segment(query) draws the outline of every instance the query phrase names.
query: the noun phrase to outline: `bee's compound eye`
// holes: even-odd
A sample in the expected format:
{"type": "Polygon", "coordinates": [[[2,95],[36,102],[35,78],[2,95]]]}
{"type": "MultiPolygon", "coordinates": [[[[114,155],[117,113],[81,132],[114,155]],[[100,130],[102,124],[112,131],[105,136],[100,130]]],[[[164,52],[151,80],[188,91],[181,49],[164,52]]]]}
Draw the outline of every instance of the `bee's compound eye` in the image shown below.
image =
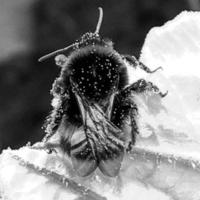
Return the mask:
{"type": "Polygon", "coordinates": [[[58,54],[55,58],[55,61],[56,65],[61,67],[66,63],[67,59],[67,57],[65,55],[61,54],[59,56],[58,54]]]}

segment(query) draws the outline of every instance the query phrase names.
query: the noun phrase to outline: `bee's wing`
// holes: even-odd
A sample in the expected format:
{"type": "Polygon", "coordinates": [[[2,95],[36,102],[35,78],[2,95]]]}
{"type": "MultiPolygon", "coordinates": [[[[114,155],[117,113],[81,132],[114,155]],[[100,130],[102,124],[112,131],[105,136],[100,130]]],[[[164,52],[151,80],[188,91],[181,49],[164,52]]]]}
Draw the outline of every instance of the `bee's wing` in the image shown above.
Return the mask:
{"type": "Polygon", "coordinates": [[[85,98],[80,96],[79,94],[75,92],[76,97],[79,105],[82,116],[83,123],[85,134],[85,141],[83,142],[87,153],[84,152],[84,154],[87,154],[87,158],[90,158],[90,162],[94,162],[98,165],[100,170],[106,175],[112,177],[117,175],[120,169],[124,153],[125,148],[124,139],[124,133],[112,123],[108,120],[104,113],[98,105],[93,103],[88,102],[85,98]]]}
{"type": "Polygon", "coordinates": [[[124,143],[124,139],[123,137],[124,133],[107,120],[101,116],[104,121],[104,124],[101,131],[103,136],[105,140],[106,145],[105,145],[101,143],[103,149],[104,150],[99,152],[99,168],[105,175],[113,177],[118,175],[120,169],[124,154],[125,147],[124,143]]]}
{"type": "Polygon", "coordinates": [[[83,126],[76,131],[75,131],[71,139],[70,146],[71,144],[70,152],[70,156],[72,161],[73,167],[78,174],[83,177],[86,176],[87,176],[93,172],[97,167],[97,162],[92,151],[92,149],[88,141],[87,137],[83,128],[83,126]]]}
{"type": "Polygon", "coordinates": [[[111,177],[116,177],[119,173],[121,167],[122,159],[123,161],[124,152],[120,152],[122,153],[117,156],[112,158],[102,159],[99,164],[99,168],[103,174],[111,177]]]}

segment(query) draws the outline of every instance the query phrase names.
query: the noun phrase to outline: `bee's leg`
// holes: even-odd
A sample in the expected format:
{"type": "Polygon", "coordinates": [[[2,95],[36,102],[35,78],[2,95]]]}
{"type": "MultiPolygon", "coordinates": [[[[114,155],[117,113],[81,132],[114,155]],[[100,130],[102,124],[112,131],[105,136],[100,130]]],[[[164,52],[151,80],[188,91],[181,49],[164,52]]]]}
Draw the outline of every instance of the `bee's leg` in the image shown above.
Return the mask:
{"type": "Polygon", "coordinates": [[[136,121],[138,113],[138,109],[136,104],[134,103],[133,102],[132,107],[130,111],[130,117],[131,131],[130,135],[131,139],[131,141],[130,141],[126,150],[128,151],[126,152],[130,152],[132,149],[132,148],[136,141],[136,137],[138,133],[139,135],[139,131],[138,126],[136,121]]]}
{"type": "Polygon", "coordinates": [[[153,70],[151,70],[145,65],[134,57],[135,56],[127,55],[123,55],[123,56],[134,68],[138,67],[147,72],[148,73],[154,73],[159,70],[163,68],[161,67],[159,67],[153,70]]]}
{"type": "Polygon", "coordinates": [[[121,193],[123,185],[123,184],[122,178],[119,172],[118,176],[117,176],[115,181],[117,182],[115,182],[114,193],[119,194],[121,193]]]}
{"type": "Polygon", "coordinates": [[[168,94],[168,91],[164,93],[160,92],[159,88],[151,82],[147,81],[143,79],[139,79],[138,81],[125,88],[122,92],[127,94],[131,93],[131,91],[136,93],[140,93],[147,92],[147,91],[156,93],[161,97],[163,98],[164,97],[168,94]]]}
{"type": "Polygon", "coordinates": [[[48,142],[44,143],[40,143],[32,146],[31,149],[42,150],[46,150],[48,154],[49,153],[53,153],[53,152],[57,153],[56,148],[57,150],[60,146],[60,144],[55,142],[56,143],[51,142],[48,142]]]}

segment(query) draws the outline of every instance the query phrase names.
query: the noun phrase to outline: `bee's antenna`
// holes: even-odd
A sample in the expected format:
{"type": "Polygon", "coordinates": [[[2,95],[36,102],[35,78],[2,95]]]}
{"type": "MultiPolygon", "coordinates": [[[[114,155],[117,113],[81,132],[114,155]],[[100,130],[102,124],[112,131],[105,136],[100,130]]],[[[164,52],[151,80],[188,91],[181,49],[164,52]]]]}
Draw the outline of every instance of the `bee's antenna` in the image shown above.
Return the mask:
{"type": "Polygon", "coordinates": [[[48,54],[41,57],[41,59],[40,57],[38,61],[41,62],[53,56],[58,55],[58,54],[68,50],[69,49],[75,46],[75,44],[71,44],[73,45],[70,45],[62,49],[57,50],[48,54]]]}
{"type": "Polygon", "coordinates": [[[99,9],[99,17],[98,22],[96,27],[95,34],[99,34],[99,31],[102,23],[103,17],[103,10],[100,6],[98,9],[99,9]]]}
{"type": "MultiPolygon", "coordinates": [[[[38,61],[41,62],[53,56],[59,55],[58,54],[68,50],[69,49],[75,46],[75,44],[71,44],[73,45],[70,45],[62,49],[57,50],[41,57],[38,61]]],[[[98,36],[100,28],[102,23],[103,17],[103,10],[100,6],[98,9],[99,9],[99,17],[95,32],[95,34],[97,34],[98,36]]]]}

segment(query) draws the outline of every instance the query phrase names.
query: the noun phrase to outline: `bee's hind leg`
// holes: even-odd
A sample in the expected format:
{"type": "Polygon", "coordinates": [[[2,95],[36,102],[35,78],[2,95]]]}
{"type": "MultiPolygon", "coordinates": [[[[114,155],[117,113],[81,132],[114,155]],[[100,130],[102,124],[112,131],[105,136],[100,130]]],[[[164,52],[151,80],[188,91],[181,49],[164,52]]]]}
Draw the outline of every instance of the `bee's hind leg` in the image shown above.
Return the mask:
{"type": "Polygon", "coordinates": [[[47,142],[43,143],[45,142],[41,142],[36,144],[30,147],[32,148],[30,149],[43,150],[47,151],[47,153],[57,153],[57,150],[60,146],[60,144],[55,142],[56,143],[51,142],[47,142]]]}
{"type": "Polygon", "coordinates": [[[131,92],[131,91],[136,93],[151,92],[157,93],[159,96],[163,98],[164,97],[168,94],[168,91],[164,93],[161,92],[158,87],[151,82],[149,81],[147,81],[143,79],[139,79],[139,80],[135,82],[126,88],[125,88],[123,92],[127,92],[127,93],[131,92]]]}
{"type": "Polygon", "coordinates": [[[139,129],[137,123],[137,121],[138,109],[135,103],[134,102],[130,111],[130,123],[131,127],[130,136],[130,142],[128,144],[126,151],[129,152],[131,151],[133,146],[134,146],[136,141],[136,137],[139,133],[139,129]]]}
{"type": "Polygon", "coordinates": [[[120,194],[122,192],[123,184],[122,178],[120,174],[121,173],[119,173],[115,180],[115,186],[113,192],[117,194],[120,194]]]}

